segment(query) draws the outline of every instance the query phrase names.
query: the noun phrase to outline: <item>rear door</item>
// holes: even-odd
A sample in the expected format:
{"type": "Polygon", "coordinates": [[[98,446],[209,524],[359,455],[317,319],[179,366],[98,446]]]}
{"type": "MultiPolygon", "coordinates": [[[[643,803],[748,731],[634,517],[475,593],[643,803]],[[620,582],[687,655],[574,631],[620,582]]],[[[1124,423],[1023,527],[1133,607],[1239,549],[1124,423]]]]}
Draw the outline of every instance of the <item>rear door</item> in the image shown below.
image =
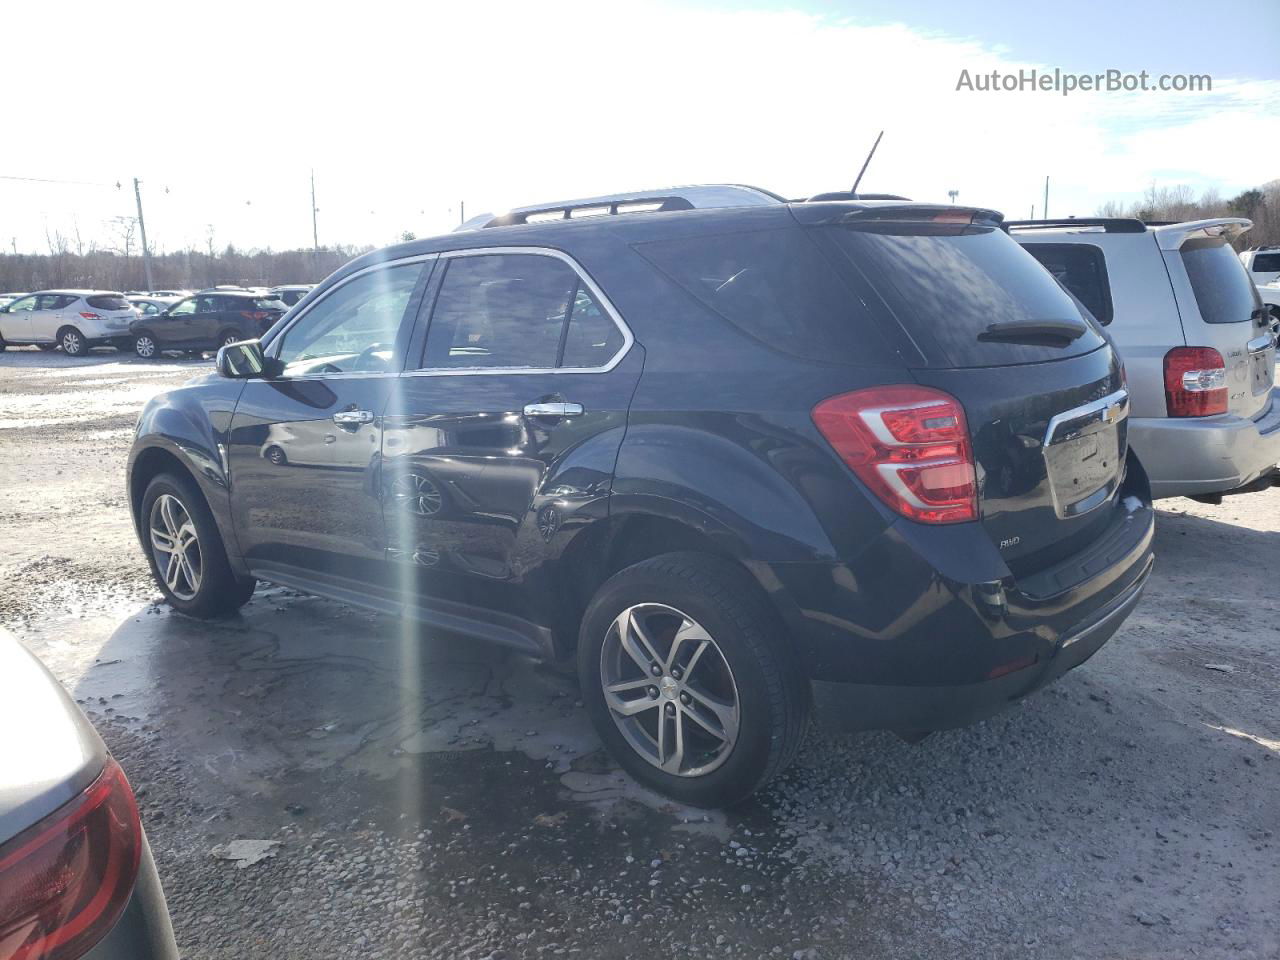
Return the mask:
{"type": "Polygon", "coordinates": [[[1186,235],[1175,226],[1156,230],[1177,299],[1187,346],[1211,346],[1221,354],[1225,363],[1228,394],[1228,413],[1251,419],[1266,409],[1274,383],[1276,351],[1269,316],[1250,277],[1225,237],[1212,227],[1186,235]]]}
{"type": "Polygon", "coordinates": [[[983,524],[1014,572],[1038,569],[1070,554],[1095,538],[1108,521],[1126,470],[1128,398],[1115,354],[1073,301],[1027,252],[995,226],[931,222],[893,222],[891,213],[872,222],[820,228],[822,239],[842,254],[852,268],[850,279],[868,302],[880,302],[922,358],[910,364],[916,381],[948,392],[963,404],[974,446],[983,524]]]}
{"type": "Polygon", "coordinates": [[[613,469],[642,360],[621,318],[582,269],[562,252],[524,248],[442,254],[429,322],[387,410],[384,443],[386,515],[391,559],[402,568],[410,602],[472,618],[495,620],[512,617],[550,627],[565,608],[552,572],[569,543],[594,520],[606,516],[613,469]]]}
{"type": "Polygon", "coordinates": [[[331,588],[383,592],[390,586],[385,564],[386,541],[380,500],[382,415],[403,364],[409,333],[434,258],[419,258],[380,265],[355,274],[330,289],[272,341],[269,352],[285,365],[276,378],[247,381],[234,414],[229,449],[232,481],[231,502],[239,546],[251,569],[265,579],[297,584],[300,578],[331,588]]]}

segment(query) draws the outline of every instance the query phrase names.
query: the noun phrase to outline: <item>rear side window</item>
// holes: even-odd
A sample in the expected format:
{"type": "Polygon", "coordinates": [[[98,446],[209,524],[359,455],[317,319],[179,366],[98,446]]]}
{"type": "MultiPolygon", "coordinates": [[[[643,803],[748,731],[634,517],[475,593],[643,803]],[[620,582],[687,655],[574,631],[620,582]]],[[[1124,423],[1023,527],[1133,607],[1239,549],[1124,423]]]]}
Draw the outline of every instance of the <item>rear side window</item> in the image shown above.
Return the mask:
{"type": "Polygon", "coordinates": [[[868,322],[865,308],[841,279],[834,266],[801,228],[682,238],[638,244],[635,249],[663,273],[712,310],[751,337],[779,351],[805,359],[828,362],[875,363],[868,350],[879,356],[885,349],[878,332],[868,322]]]}
{"type": "Polygon", "coordinates": [[[1237,256],[1225,241],[1217,238],[1185,241],[1179,252],[1192,287],[1201,317],[1205,322],[1215,324],[1248,321],[1261,304],[1252,282],[1237,256]]]}
{"type": "Polygon", "coordinates": [[[1259,253],[1255,255],[1252,266],[1252,271],[1264,273],[1280,272],[1280,253],[1259,253]]]}
{"type": "Polygon", "coordinates": [[[982,367],[1050,361],[1088,353],[1106,343],[1096,327],[1086,322],[1069,294],[1022,247],[1001,230],[988,227],[925,222],[872,222],[866,225],[822,227],[887,304],[910,337],[922,348],[931,366],[982,367]],[[1036,322],[1082,324],[1086,329],[1074,340],[1045,342],[1030,332],[1024,339],[989,339],[993,329],[1023,326],[1034,332],[1036,322]]]}
{"type": "Polygon", "coordinates": [[[278,299],[270,298],[256,298],[252,300],[252,309],[259,311],[283,311],[286,305],[278,299]]]}
{"type": "Polygon", "coordinates": [[[93,296],[86,298],[86,303],[92,308],[105,310],[123,310],[128,309],[131,305],[128,300],[120,296],[93,296]]]}
{"type": "Polygon", "coordinates": [[[423,369],[474,368],[593,368],[606,365],[625,343],[621,332],[571,266],[556,257],[532,254],[486,254],[453,258],[449,261],[431,317],[422,364],[423,369]]]}
{"type": "Polygon", "coordinates": [[[1109,284],[1103,251],[1093,244],[1024,244],[1024,249],[1043,265],[1058,281],[1076,296],[1101,324],[1109,324],[1113,318],[1109,284]]]}

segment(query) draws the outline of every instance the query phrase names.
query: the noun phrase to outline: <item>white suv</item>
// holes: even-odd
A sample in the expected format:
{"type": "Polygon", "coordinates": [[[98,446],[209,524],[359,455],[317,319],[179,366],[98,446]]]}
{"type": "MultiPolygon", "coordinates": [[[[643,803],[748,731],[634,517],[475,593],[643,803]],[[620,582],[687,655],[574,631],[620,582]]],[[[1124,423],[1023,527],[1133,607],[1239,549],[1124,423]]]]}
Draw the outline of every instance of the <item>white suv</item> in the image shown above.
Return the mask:
{"type": "Polygon", "coordinates": [[[0,308],[0,346],[34,344],[46,349],[61,347],[68,356],[80,356],[94,346],[109,345],[132,347],[129,326],[139,313],[119,292],[92,290],[53,290],[32,293],[0,308]]]}
{"type": "Polygon", "coordinates": [[[1253,224],[1245,219],[1218,219],[1151,226],[1132,218],[1010,222],[1007,226],[1013,236],[1083,303],[1106,328],[1125,361],[1132,404],[1128,441],[1149,475],[1154,497],[1189,496],[1217,502],[1224,493],[1247,492],[1272,483],[1280,457],[1280,392],[1274,388],[1276,347],[1268,313],[1230,244],[1253,224]]]}

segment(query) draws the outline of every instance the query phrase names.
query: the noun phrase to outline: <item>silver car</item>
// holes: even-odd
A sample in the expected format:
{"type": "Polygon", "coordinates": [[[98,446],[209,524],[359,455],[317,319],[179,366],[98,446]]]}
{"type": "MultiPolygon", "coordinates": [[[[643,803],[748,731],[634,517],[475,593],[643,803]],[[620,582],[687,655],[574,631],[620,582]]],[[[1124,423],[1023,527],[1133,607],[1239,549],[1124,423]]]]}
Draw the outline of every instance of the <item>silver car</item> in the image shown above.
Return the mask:
{"type": "Polygon", "coordinates": [[[0,956],[24,958],[83,958],[87,960],[176,960],[178,953],[164,896],[129,783],[88,720],[54,678],[12,636],[0,631],[0,820],[0,956]]]}
{"type": "Polygon", "coordinates": [[[1011,222],[1010,233],[1094,313],[1117,345],[1125,362],[1132,405],[1129,443],[1148,473],[1154,497],[1191,496],[1216,503],[1224,493],[1248,492],[1271,483],[1280,459],[1280,392],[1274,388],[1276,345],[1267,313],[1230,243],[1253,225],[1248,220],[1228,218],[1149,226],[1134,218],[1011,222]]]}
{"type": "Polygon", "coordinates": [[[67,356],[81,356],[94,346],[132,347],[129,324],[138,316],[137,311],[123,295],[115,291],[92,290],[47,290],[30,294],[0,308],[0,350],[9,345],[37,345],[49,350],[59,346],[67,356]]]}

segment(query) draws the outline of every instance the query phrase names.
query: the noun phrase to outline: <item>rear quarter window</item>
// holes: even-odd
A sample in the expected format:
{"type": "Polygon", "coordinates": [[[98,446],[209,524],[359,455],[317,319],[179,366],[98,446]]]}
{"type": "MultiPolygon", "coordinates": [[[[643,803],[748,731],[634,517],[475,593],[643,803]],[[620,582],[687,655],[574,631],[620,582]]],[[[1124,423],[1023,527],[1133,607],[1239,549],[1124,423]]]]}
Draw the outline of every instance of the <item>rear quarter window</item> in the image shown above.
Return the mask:
{"type": "Polygon", "coordinates": [[[1022,246],[1038,261],[1084,305],[1101,324],[1109,324],[1114,317],[1104,253],[1097,245],[1080,243],[1060,244],[1029,243],[1022,246]]]}
{"type": "Polygon", "coordinates": [[[1235,253],[1225,241],[1217,238],[1188,240],[1179,248],[1179,254],[1190,281],[1201,317],[1205,322],[1215,324],[1249,321],[1261,304],[1251,279],[1235,253]]]}
{"type": "Polygon", "coordinates": [[[86,303],[92,308],[112,311],[129,309],[131,305],[129,301],[123,297],[119,296],[91,296],[86,299],[86,303]]]}
{"type": "Polygon", "coordinates": [[[635,245],[637,252],[689,294],[750,337],[778,351],[804,359],[858,365],[878,365],[895,361],[863,303],[842,279],[834,264],[815,244],[802,227],[658,240],[635,245]]]}
{"type": "Polygon", "coordinates": [[[1255,255],[1252,266],[1253,272],[1267,273],[1280,272],[1280,253],[1260,253],[1255,255]]]}
{"type": "Polygon", "coordinates": [[[1016,242],[1001,230],[989,227],[913,221],[873,221],[866,224],[820,227],[878,293],[914,342],[920,346],[930,366],[957,367],[985,367],[1050,361],[1085,354],[1106,344],[1097,328],[1085,320],[1072,297],[1016,242]],[[1044,343],[979,339],[992,325],[1033,324],[1038,321],[1084,323],[1084,333],[1070,342],[1044,343]]]}

